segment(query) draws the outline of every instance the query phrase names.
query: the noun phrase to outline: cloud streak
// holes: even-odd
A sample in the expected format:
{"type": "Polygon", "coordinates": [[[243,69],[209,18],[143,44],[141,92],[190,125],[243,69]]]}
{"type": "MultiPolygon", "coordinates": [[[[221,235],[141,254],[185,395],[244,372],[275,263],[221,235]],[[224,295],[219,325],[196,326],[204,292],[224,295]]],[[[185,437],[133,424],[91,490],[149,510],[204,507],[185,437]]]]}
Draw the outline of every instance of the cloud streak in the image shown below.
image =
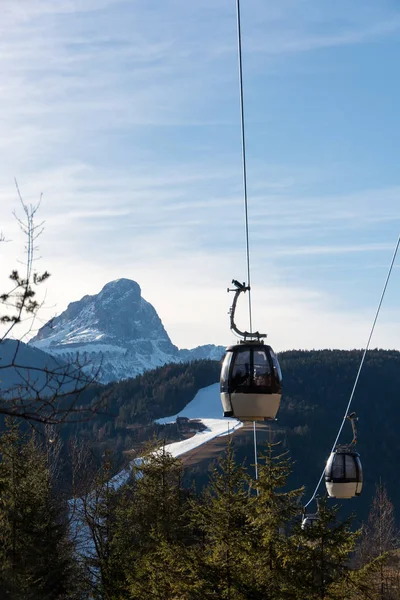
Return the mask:
{"type": "MultiPolygon", "coordinates": [[[[21,258],[21,239],[10,213],[18,205],[12,177],[16,176],[26,201],[35,201],[44,193],[42,212],[47,228],[40,242],[43,263],[52,273],[48,294],[49,312],[63,310],[68,302],[98,290],[109,280],[124,276],[139,280],[146,298],[155,304],[176,342],[182,346],[224,341],[227,329],[226,312],[230,300],[223,293],[231,277],[245,277],[244,234],[238,114],[235,13],[231,2],[169,0],[156,8],[151,3],[111,0],[51,2],[46,0],[5,1],[0,28],[1,107],[0,124],[0,228],[15,241],[1,248],[0,281],[5,281],[16,256],[21,258]]],[[[322,49],[349,48],[383,39],[388,42],[399,29],[400,16],[373,3],[336,3],[322,11],[314,1],[269,3],[250,0],[243,15],[248,90],[250,234],[255,287],[261,293],[254,309],[261,323],[273,321],[272,332],[283,347],[347,344],[366,324],[366,298],[376,287],[378,276],[371,274],[359,285],[360,299],[351,291],[350,272],[359,272],[378,259],[382,263],[399,224],[400,181],[394,176],[364,183],[365,176],[343,175],[346,160],[326,161],[311,154],[306,156],[294,147],[303,134],[287,130],[293,153],[278,148],[287,124],[269,102],[270,87],[277,96],[282,79],[282,101],[293,82],[293,64],[307,53],[311,73],[320,66],[311,61],[322,49]],[[341,341],[337,333],[338,323],[345,322],[348,332],[341,341]],[[330,268],[330,280],[320,273],[330,268]],[[341,305],[337,298],[350,297],[341,305]],[[307,329],[307,321],[318,324],[307,329]]],[[[301,122],[306,111],[294,95],[293,108],[301,122]]],[[[328,140],[333,128],[320,131],[328,140]]]]}

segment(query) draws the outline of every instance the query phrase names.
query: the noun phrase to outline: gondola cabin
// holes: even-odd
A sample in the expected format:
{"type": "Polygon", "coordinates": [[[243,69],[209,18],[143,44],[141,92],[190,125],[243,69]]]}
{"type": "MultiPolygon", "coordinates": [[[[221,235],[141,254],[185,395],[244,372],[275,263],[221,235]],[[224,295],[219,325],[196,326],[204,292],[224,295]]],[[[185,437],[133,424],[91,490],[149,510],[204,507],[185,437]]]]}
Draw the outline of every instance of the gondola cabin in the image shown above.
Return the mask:
{"type": "Polygon", "coordinates": [[[227,348],[221,371],[220,388],[222,405],[225,417],[234,417],[243,421],[258,421],[274,419],[279,408],[282,392],[282,376],[280,366],[277,358],[271,347],[260,342],[251,342],[247,341],[227,348]]]}
{"type": "Polygon", "coordinates": [[[303,519],[301,525],[301,529],[304,530],[309,528],[317,524],[319,517],[320,516],[316,513],[312,514],[307,514],[303,519]]]}
{"type": "Polygon", "coordinates": [[[325,468],[325,481],[327,492],[330,497],[342,499],[347,499],[360,495],[362,488],[362,483],[363,479],[362,468],[360,458],[358,453],[350,447],[339,447],[330,455],[325,468]]]}

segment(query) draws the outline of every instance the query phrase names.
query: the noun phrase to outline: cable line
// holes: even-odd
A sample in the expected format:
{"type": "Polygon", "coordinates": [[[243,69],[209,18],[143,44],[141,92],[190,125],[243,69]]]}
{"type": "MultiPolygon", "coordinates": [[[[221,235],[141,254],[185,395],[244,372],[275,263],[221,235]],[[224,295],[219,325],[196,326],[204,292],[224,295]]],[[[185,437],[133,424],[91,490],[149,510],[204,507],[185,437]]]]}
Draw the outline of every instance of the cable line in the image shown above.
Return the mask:
{"type": "MultiPolygon", "coordinates": [[[[395,261],[400,243],[400,236],[399,236],[393,255],[385,282],[372,326],[365,349],[363,353],[360,365],[356,377],[347,407],[340,427],[331,451],[332,454],[335,449],[344,425],[346,421],[349,411],[356,389],[364,362],[372,337],[379,314],[389,281],[395,261]]],[[[312,496],[304,508],[306,509],[311,502],[315,499],[320,485],[324,476],[325,468],[324,469],[312,496]]]]}
{"type": "Polygon", "coordinates": [[[245,136],[244,101],[243,83],[242,60],[241,26],[240,13],[240,0],[236,0],[237,28],[238,56],[239,81],[240,93],[241,136],[242,154],[243,183],[244,199],[245,223],[246,247],[247,267],[247,283],[249,290],[248,300],[249,320],[249,331],[252,332],[252,312],[251,297],[250,262],[249,235],[248,212],[247,187],[246,149],[245,136]]]}

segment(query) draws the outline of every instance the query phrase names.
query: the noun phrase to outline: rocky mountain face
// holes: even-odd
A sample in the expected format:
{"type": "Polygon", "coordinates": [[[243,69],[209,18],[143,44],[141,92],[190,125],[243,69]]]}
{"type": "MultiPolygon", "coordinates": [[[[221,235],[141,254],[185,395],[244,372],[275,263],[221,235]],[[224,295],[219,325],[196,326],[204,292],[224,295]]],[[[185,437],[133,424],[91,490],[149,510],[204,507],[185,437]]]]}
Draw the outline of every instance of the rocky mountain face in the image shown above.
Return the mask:
{"type": "Polygon", "coordinates": [[[140,286],[134,281],[127,279],[119,279],[105,285],[99,294],[91,296],[85,296],[79,301],[71,303],[63,313],[43,326],[29,344],[54,356],[70,361],[76,358],[82,363],[90,363],[90,369],[100,366],[101,370],[100,381],[107,382],[133,377],[145,371],[170,362],[184,362],[204,358],[220,360],[224,352],[224,347],[211,345],[200,346],[193,349],[178,349],[171,341],[154,307],[142,298],[140,286]]]}

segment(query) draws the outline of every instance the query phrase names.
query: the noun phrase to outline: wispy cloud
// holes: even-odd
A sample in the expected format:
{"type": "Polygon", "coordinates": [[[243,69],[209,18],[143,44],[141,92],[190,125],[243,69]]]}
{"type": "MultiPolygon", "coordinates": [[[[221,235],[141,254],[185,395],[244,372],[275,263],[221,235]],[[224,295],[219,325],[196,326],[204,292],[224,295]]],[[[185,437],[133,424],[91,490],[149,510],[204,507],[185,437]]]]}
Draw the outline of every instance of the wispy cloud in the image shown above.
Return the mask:
{"type": "MultiPolygon", "coordinates": [[[[229,300],[223,291],[231,278],[245,273],[243,212],[238,113],[235,14],[232,2],[168,0],[158,5],[118,0],[91,0],[55,2],[48,0],[4,0],[0,25],[0,103],[2,107],[0,118],[0,226],[14,242],[1,247],[0,281],[4,281],[15,258],[21,258],[22,240],[10,212],[18,205],[12,177],[16,176],[26,201],[35,201],[44,193],[42,212],[47,227],[40,242],[43,264],[52,271],[47,301],[57,312],[85,293],[96,293],[107,280],[123,276],[139,280],[146,298],[155,304],[179,345],[224,340],[227,331],[226,312],[229,300]]],[[[261,293],[254,309],[261,322],[274,321],[272,332],[282,347],[347,344],[368,320],[351,302],[338,306],[335,295],[349,292],[342,275],[350,272],[349,255],[355,269],[391,250],[389,241],[398,227],[400,182],[394,177],[364,184],[364,175],[352,179],[352,164],[343,183],[343,165],[278,148],[285,124],[282,114],[273,112],[268,101],[272,73],[292,86],[290,63],[299,56],[326,48],[344,48],[390,38],[400,27],[399,13],[371,2],[339,2],[321,7],[310,0],[273,3],[251,0],[242,7],[247,82],[249,86],[248,123],[256,103],[269,126],[264,134],[257,121],[248,139],[251,246],[255,286],[261,293]],[[332,257],[339,267],[332,269],[332,283],[310,272],[318,259],[324,267],[332,257]],[[347,338],[341,340],[337,334],[339,322],[347,323],[347,338]],[[306,320],[315,321],[315,332],[311,334],[306,320]]],[[[376,283],[372,276],[362,284],[370,290],[376,283]]],[[[329,126],[320,134],[330,138],[329,126]]],[[[295,146],[296,129],[290,131],[295,146]]]]}
{"type": "Polygon", "coordinates": [[[387,243],[372,243],[370,244],[360,244],[351,246],[345,245],[338,245],[334,246],[326,245],[300,246],[296,246],[291,248],[279,249],[274,250],[272,254],[279,256],[295,256],[300,255],[304,256],[311,255],[324,255],[341,254],[358,253],[384,251],[390,250],[392,246],[387,243]]]}
{"type": "Polygon", "coordinates": [[[274,32],[265,39],[256,41],[253,39],[249,42],[248,47],[249,52],[273,55],[309,52],[314,50],[361,44],[372,40],[381,38],[389,34],[399,33],[400,27],[400,14],[396,14],[393,18],[376,23],[364,25],[360,24],[351,27],[343,26],[338,31],[321,35],[295,28],[291,30],[274,32]]]}

